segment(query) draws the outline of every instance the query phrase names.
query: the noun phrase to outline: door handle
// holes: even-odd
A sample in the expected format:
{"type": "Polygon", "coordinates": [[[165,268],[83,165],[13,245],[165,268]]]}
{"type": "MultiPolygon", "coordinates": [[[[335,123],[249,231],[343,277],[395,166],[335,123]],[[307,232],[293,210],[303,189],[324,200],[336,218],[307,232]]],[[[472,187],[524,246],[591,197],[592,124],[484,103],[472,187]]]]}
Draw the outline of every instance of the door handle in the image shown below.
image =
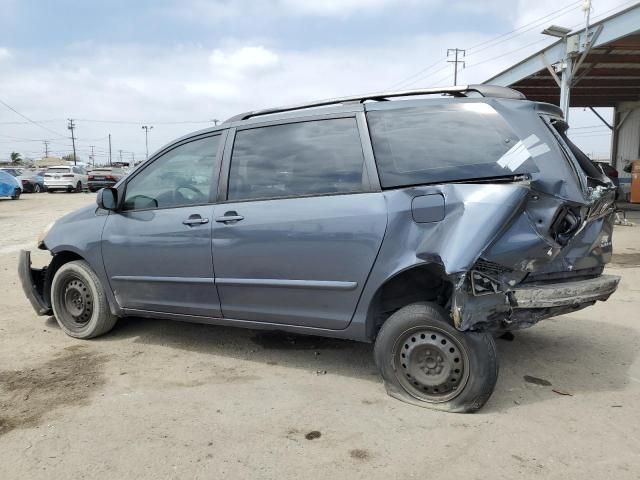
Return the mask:
{"type": "Polygon", "coordinates": [[[196,215],[192,215],[187,219],[182,222],[184,225],[191,226],[203,224],[205,224],[209,222],[209,218],[203,218],[199,215],[195,214],[196,215]]]}
{"type": "Polygon", "coordinates": [[[234,211],[228,211],[230,212],[226,212],[224,216],[216,217],[215,221],[219,223],[227,223],[240,221],[244,219],[244,216],[236,214],[238,213],[234,211]]]}

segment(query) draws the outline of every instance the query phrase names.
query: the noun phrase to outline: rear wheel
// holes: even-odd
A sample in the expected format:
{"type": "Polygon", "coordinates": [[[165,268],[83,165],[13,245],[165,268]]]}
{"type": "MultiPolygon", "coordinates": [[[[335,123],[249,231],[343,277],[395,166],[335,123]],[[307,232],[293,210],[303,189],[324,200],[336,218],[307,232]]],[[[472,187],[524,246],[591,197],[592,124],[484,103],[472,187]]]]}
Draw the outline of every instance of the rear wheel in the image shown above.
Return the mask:
{"type": "Polygon", "coordinates": [[[68,335],[76,338],[87,339],[101,335],[111,330],[116,323],[117,317],[111,313],[103,288],[97,276],[85,261],[77,260],[65,264],[58,270],[54,276],[51,288],[51,296],[53,312],[58,323],[62,330],[68,335]]]}
{"type": "Polygon", "coordinates": [[[498,364],[495,344],[491,335],[477,332],[460,332],[451,325],[444,310],[435,303],[416,303],[398,310],[383,325],[376,340],[374,352],[376,363],[383,377],[387,391],[390,395],[403,401],[424,407],[455,412],[470,412],[478,410],[486,403],[494,389],[498,373],[498,364]]]}

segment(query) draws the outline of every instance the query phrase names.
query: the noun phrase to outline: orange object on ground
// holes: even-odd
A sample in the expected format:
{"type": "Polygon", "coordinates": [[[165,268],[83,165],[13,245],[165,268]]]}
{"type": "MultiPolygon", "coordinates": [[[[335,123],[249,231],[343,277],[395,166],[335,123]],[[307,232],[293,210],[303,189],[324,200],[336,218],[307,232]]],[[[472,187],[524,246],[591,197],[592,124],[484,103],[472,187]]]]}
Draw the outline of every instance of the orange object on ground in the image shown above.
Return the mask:
{"type": "Polygon", "coordinates": [[[640,203],[640,160],[632,161],[631,179],[630,202],[633,203],[640,203]]]}

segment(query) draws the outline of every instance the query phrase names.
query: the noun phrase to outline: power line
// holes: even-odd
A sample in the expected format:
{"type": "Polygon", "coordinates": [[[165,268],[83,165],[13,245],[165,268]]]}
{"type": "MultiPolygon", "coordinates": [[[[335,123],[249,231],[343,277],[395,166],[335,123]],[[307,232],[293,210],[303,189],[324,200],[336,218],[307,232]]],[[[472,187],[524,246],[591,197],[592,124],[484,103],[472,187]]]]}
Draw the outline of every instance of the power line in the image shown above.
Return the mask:
{"type": "MultiPolygon", "coordinates": [[[[492,44],[505,37],[517,32],[521,32],[516,35],[512,35],[511,39],[530,30],[537,27],[542,21],[546,22],[562,15],[554,15],[565,10],[569,10],[574,8],[583,2],[580,0],[562,8],[554,11],[546,15],[515,29],[470,47],[466,50],[472,51],[480,47],[491,43],[492,44]],[[520,31],[528,27],[532,27],[522,31],[520,31]]],[[[387,88],[387,90],[393,89],[400,85],[405,83],[410,80],[425,73],[432,68],[436,66],[446,59],[446,57],[441,57],[435,62],[417,72],[387,88]]],[[[403,87],[404,88],[420,80],[421,79],[416,79],[403,87]]],[[[432,76],[444,69],[440,69],[427,76],[432,76]]],[[[486,46],[486,47],[476,51],[475,54],[491,46],[486,46]]],[[[420,78],[424,79],[425,77],[420,78]]]]}
{"type": "Polygon", "coordinates": [[[60,137],[65,137],[65,136],[31,119],[17,110],[7,103],[0,99],[0,103],[8,109],[20,116],[26,120],[31,123],[60,137]]]}

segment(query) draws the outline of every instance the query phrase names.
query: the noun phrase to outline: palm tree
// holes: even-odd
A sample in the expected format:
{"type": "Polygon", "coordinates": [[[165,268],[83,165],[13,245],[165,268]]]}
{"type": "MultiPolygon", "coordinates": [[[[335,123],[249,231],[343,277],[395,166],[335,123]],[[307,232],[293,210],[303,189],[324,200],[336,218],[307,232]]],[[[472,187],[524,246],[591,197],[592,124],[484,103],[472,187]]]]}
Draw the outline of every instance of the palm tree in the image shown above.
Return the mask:
{"type": "Polygon", "coordinates": [[[20,153],[16,152],[12,152],[10,155],[11,163],[14,165],[19,165],[22,160],[20,153]]]}

